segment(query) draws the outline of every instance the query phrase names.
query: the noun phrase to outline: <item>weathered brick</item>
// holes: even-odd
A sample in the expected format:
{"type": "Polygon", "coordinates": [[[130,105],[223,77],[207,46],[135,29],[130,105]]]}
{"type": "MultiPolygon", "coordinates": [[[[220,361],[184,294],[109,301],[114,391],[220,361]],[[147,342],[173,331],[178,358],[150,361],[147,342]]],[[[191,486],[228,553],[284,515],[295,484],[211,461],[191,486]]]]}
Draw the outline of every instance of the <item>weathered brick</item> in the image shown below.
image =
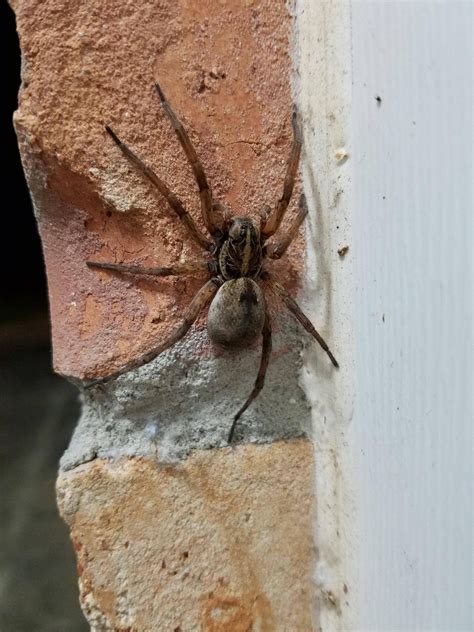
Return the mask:
{"type": "MultiPolygon", "coordinates": [[[[288,46],[291,21],[284,2],[261,0],[254,2],[195,2],[163,0],[71,3],[60,0],[14,0],[23,57],[23,82],[15,121],[26,175],[32,192],[46,260],[51,308],[55,368],[61,373],[77,377],[102,375],[148,349],[174,327],[203,280],[202,275],[171,280],[130,279],[86,268],[85,259],[163,265],[200,253],[161,196],[133,169],[107,135],[103,125],[108,124],[156,170],[185,203],[199,223],[199,196],[189,165],[154,92],[154,80],[159,80],[169,99],[187,127],[205,167],[217,198],[238,214],[256,213],[263,202],[272,204],[279,198],[291,139],[291,106],[288,46]]],[[[294,286],[301,263],[297,248],[292,248],[292,265],[285,265],[285,279],[294,286]]]]}

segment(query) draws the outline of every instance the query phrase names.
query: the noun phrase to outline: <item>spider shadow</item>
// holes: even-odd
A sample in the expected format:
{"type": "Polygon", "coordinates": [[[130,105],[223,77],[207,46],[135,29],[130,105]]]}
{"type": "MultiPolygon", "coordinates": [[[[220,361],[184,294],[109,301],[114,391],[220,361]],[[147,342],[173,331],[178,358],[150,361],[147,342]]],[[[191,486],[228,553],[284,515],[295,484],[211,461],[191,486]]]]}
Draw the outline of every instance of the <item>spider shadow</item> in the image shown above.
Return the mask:
{"type": "Polygon", "coordinates": [[[325,304],[324,323],[332,323],[332,272],[326,250],[324,247],[325,237],[328,232],[328,222],[324,213],[320,190],[317,183],[313,169],[308,168],[306,171],[306,176],[305,180],[308,182],[311,195],[311,199],[315,200],[315,205],[314,224],[309,222],[310,242],[310,247],[313,249],[316,262],[316,270],[317,274],[315,283],[309,283],[309,289],[314,291],[316,297],[325,297],[325,304]]]}

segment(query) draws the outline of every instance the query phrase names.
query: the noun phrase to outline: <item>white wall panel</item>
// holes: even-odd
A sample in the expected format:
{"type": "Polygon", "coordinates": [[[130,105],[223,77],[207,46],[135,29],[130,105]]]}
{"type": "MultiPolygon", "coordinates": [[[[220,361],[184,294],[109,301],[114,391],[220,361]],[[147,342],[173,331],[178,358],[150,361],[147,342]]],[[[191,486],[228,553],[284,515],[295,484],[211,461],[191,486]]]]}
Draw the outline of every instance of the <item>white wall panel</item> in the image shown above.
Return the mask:
{"type": "Polygon", "coordinates": [[[352,2],[353,87],[353,220],[355,279],[356,410],[353,421],[359,456],[361,537],[360,630],[471,631],[472,557],[472,251],[472,4],[467,2],[352,2]]]}

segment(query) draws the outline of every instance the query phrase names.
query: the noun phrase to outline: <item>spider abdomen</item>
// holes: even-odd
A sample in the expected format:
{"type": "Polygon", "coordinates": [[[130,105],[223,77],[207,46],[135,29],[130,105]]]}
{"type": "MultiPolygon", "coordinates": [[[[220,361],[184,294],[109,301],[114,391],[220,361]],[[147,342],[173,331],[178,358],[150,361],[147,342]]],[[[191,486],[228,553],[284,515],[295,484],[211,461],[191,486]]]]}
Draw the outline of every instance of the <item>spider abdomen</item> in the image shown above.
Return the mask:
{"type": "Polygon", "coordinates": [[[262,291],[255,281],[244,277],[226,281],[218,291],[209,308],[207,323],[208,333],[212,341],[225,346],[244,346],[256,339],[262,333],[265,317],[265,299],[262,291]]]}

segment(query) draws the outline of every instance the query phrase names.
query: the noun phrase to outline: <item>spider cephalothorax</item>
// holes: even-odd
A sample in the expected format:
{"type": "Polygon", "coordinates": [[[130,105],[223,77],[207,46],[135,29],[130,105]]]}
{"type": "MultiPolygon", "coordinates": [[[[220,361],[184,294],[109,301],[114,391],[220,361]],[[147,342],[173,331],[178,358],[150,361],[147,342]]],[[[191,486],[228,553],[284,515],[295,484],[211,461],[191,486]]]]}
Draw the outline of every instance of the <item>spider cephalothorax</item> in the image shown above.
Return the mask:
{"type": "Polygon", "coordinates": [[[291,198],[297,173],[302,141],[301,133],[295,111],[292,120],[294,137],[287,168],[282,195],[272,212],[267,206],[262,212],[259,223],[248,217],[227,218],[222,224],[215,211],[219,205],[215,203],[203,169],[188,135],[167,101],[160,86],[155,84],[163,108],[173,126],[193,170],[200,193],[202,217],[210,238],[200,231],[183,205],[162,180],[107,126],[106,130],[123,153],[157,188],[186,227],[190,236],[206,253],[206,259],[175,264],[167,267],[145,268],[140,266],[88,261],[87,265],[94,268],[107,269],[135,275],[174,276],[208,271],[210,277],[192,300],[184,315],[183,322],[170,336],[138,358],[132,360],[110,375],[88,382],[87,387],[105,382],[148,363],[183,337],[190,328],[203,308],[210,303],[207,324],[209,336],[214,342],[229,347],[247,345],[262,334],[262,353],[259,371],[253,390],[234,418],[227,440],[232,441],[238,419],[262,390],[271,352],[271,319],[260,282],[265,281],[270,290],[278,296],[301,324],[318,342],[328,355],[333,365],[338,368],[337,362],[323,339],[286,290],[264,266],[265,259],[280,259],[296,235],[307,213],[306,198],[301,194],[299,201],[299,209],[287,232],[282,234],[271,248],[265,244],[278,230],[291,198]]]}
{"type": "Polygon", "coordinates": [[[230,223],[228,230],[228,234],[219,252],[219,264],[220,272],[224,279],[233,279],[241,277],[252,278],[257,278],[262,268],[262,248],[260,232],[253,219],[249,218],[234,218],[230,223]]]}

